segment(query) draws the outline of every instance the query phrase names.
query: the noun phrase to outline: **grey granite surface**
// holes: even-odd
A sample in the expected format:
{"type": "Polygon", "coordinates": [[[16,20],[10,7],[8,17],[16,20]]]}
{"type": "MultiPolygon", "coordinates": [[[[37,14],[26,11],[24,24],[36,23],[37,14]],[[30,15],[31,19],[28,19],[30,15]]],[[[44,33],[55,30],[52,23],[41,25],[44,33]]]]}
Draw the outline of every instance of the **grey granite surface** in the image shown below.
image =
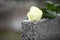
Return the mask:
{"type": "Polygon", "coordinates": [[[23,21],[22,24],[22,40],[60,40],[60,17],[59,17],[55,19],[47,20],[42,22],[38,21],[40,22],[35,22],[23,21]]]}

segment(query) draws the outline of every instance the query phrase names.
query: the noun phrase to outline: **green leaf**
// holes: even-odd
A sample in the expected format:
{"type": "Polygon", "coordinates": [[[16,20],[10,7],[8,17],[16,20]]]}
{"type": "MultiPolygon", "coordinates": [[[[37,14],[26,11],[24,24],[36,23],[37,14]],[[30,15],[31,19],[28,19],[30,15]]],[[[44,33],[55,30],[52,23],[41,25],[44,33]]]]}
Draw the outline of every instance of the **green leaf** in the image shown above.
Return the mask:
{"type": "Polygon", "coordinates": [[[45,3],[48,10],[55,11],[56,9],[54,3],[51,1],[46,1],[45,3]]]}
{"type": "Polygon", "coordinates": [[[42,15],[46,18],[47,18],[51,19],[56,18],[57,15],[56,12],[53,12],[49,10],[45,10],[47,11],[42,15]]]}
{"type": "Polygon", "coordinates": [[[44,13],[46,10],[46,8],[41,8],[41,9],[44,13]]]}
{"type": "Polygon", "coordinates": [[[42,19],[43,18],[45,18],[46,8],[41,8],[41,9],[43,13],[42,19]]]}
{"type": "Polygon", "coordinates": [[[58,13],[60,13],[60,4],[55,4],[57,14],[58,13]]]}

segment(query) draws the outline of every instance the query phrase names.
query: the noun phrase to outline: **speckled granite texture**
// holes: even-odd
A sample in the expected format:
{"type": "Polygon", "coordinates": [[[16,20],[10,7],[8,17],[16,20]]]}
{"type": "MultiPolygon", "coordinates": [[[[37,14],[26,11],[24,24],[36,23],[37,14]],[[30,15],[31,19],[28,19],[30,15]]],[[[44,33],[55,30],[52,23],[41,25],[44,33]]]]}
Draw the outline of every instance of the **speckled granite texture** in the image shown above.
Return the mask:
{"type": "Polygon", "coordinates": [[[60,17],[59,17],[55,19],[48,20],[41,22],[36,22],[32,23],[34,22],[24,21],[22,23],[22,40],[60,40],[60,17]]]}

